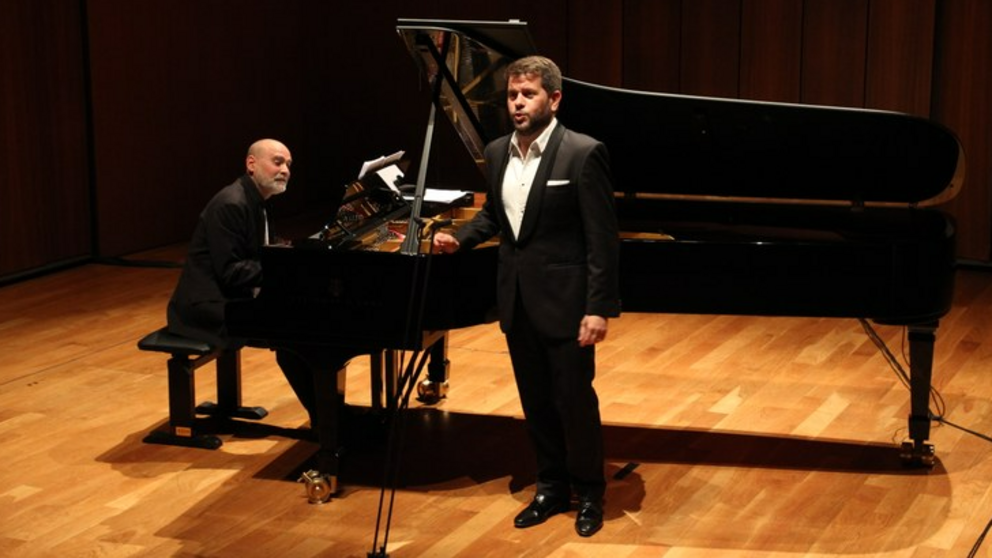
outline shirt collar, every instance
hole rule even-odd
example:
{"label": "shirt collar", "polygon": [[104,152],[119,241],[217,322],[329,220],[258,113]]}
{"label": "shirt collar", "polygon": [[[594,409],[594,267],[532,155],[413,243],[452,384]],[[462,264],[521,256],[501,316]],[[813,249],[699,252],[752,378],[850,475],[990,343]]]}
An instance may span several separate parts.
{"label": "shirt collar", "polygon": [[[531,144],[530,149],[539,155],[543,153],[550,139],[552,133],[557,124],[557,120],[554,116],[551,122]],[[514,132],[509,145],[510,154],[518,153],[522,158],[525,154],[520,153],[517,140],[517,132]]]}

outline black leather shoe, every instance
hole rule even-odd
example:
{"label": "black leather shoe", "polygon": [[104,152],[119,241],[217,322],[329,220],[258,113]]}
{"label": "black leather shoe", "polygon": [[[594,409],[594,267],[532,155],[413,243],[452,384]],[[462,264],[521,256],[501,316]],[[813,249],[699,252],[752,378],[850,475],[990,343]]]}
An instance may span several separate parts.
{"label": "black leather shoe", "polygon": [[543,523],[550,517],[554,515],[568,510],[569,504],[568,500],[564,499],[556,498],[543,494],[538,494],[528,506],[515,517],[513,525],[517,528],[525,528],[537,525]]}
{"label": "black leather shoe", "polygon": [[575,530],[581,536],[588,537],[599,531],[603,525],[603,511],[601,503],[590,501],[580,501],[575,523]]}

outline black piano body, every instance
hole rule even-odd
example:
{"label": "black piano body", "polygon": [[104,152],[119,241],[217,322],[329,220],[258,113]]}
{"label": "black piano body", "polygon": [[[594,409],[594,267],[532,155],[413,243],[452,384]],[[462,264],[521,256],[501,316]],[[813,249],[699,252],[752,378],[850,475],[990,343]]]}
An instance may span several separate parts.
{"label": "black piano body", "polygon": [[[447,330],[494,321],[496,265],[495,244],[441,259],[429,256],[429,238],[406,243],[401,239],[408,230],[414,204],[377,184],[349,185],[334,219],[313,236],[262,248],[263,283],[257,298],[228,302],[225,316],[230,335],[245,340],[249,346],[292,351],[306,360],[314,371],[318,447],[316,469],[305,477],[320,501],[336,491],[344,406],[345,378],[337,368],[339,349],[372,356],[373,407],[378,411],[393,411],[401,394],[399,351],[426,352],[431,356],[429,371],[440,387],[449,374],[446,354]],[[420,221],[427,224],[472,203],[473,196],[467,195],[453,201],[420,203]],[[414,248],[408,252],[401,247],[409,245]]]}
{"label": "black piano body", "polygon": [[475,291],[489,292],[495,289],[495,255],[491,249],[467,252],[452,258],[431,257],[426,254],[408,254],[370,250],[327,250],[315,242],[291,247],[271,247],[263,250],[262,261],[265,277],[259,296],[255,300],[232,303],[228,307],[228,318],[238,335],[262,343],[278,345],[289,343],[315,347],[330,346],[350,348],[365,352],[381,351],[385,349],[421,351],[430,347],[437,334],[444,331],[492,321],[494,296],[474,296]]}
{"label": "black piano body", "polygon": [[[624,312],[647,312],[860,318],[909,328],[911,389],[908,442],[902,446],[908,463],[932,465],[929,402],[935,334],[940,320],[952,307],[955,265],[955,225],[937,205],[955,195],[963,179],[963,154],[953,133],[928,120],[893,112],[650,93],[599,86],[565,78],[560,121],[605,143],[610,152],[621,233],[621,293]],[[255,305],[276,318],[262,331],[243,327],[248,337],[269,336],[275,342],[343,346],[360,341],[379,348],[423,349],[422,332],[483,323],[481,307],[492,305],[492,286],[478,270],[494,271],[496,251],[487,246],[480,251],[439,257],[276,249],[265,252],[266,285]],[[474,160],[481,166],[483,145],[512,129],[505,115],[505,66],[516,57],[537,52],[525,23],[400,20],[396,29],[435,92],[434,108],[447,114]],[[386,300],[396,293],[379,285],[356,299],[369,306],[358,328],[381,331],[359,335],[331,315],[346,307],[326,300],[328,285],[353,284],[399,276],[425,278],[426,288],[415,279],[408,299]],[[474,315],[454,316],[438,308],[434,293],[468,293],[455,306],[475,299]],[[290,317],[278,307],[306,292]],[[450,317],[432,322],[436,311]]]}
{"label": "black piano body", "polygon": [[[910,440],[902,448],[907,463],[932,465],[929,402],[935,334],[939,321],[952,307],[955,272],[955,223],[938,205],[954,197],[963,182],[964,156],[955,134],[930,120],[895,112],[643,92],[596,85],[565,77],[559,119],[567,126],[602,140],[610,150],[621,236],[620,276],[623,311],[778,316],[847,317],[907,327],[910,347]],[[523,22],[399,20],[398,29],[424,76],[444,94],[441,105],[477,163],[482,166],[482,145],[511,130],[505,116],[505,96],[485,84],[505,84],[505,67],[514,57],[538,53]]]}

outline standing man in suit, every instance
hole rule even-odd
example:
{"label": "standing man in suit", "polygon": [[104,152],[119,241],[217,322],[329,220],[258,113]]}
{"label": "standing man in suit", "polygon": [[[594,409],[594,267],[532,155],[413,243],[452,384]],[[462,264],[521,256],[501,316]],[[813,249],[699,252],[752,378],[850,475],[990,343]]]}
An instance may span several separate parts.
{"label": "standing man in suit", "polygon": [[[167,314],[169,330],[173,333],[205,341],[219,347],[233,349],[244,345],[244,340],[231,338],[227,331],[224,312],[226,303],[236,299],[247,299],[257,295],[262,285],[261,247],[270,243],[264,203],[271,197],[285,192],[291,173],[292,155],[283,143],[273,139],[261,139],[249,146],[245,161],[245,175],[216,193],[201,213],[191,241],[182,273],[168,306]],[[289,383],[310,416],[311,428],[315,427],[317,415],[312,363],[300,355],[286,350],[276,350],[276,359]],[[328,351],[320,356],[327,369],[340,370],[353,355],[347,352]]]}
{"label": "standing man in suit", "polygon": [[604,455],[598,400],[593,384],[595,372],[595,344],[606,338],[608,318],[619,316],[618,271],[619,240],[608,155],[604,143],[565,128],[555,117],[562,97],[560,69],[550,59],[536,56],[520,59],[507,67],[507,105],[516,132],[493,141],[484,149],[490,191],[478,215],[454,234],[437,233],[434,248],[443,254],[469,248],[500,234],[497,304],[501,329],[505,333],[524,414],[537,459],[536,497],[513,521],[518,529],[534,526],[570,508],[572,494],[579,498],[575,529],[581,536],[591,536],[602,527],[605,486]]}

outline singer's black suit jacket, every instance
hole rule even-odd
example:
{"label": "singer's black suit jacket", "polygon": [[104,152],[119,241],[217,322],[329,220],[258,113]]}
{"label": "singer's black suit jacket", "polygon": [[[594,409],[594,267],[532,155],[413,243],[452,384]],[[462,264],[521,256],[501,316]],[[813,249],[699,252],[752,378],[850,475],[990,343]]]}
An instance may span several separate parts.
{"label": "singer's black suit jacket", "polygon": [[503,178],[509,157],[509,134],[492,142],[485,149],[489,188],[487,199],[477,216],[454,234],[464,250],[499,234],[500,238],[497,300],[501,330],[510,331],[517,296],[525,305],[538,331],[552,339],[576,339],[583,315],[615,317],[620,314],[618,283],[619,240],[607,150],[604,144],[590,137],[567,129],[559,122],[553,130],[530,191],[519,235],[515,239],[503,208],[502,191]]}

